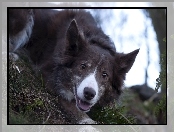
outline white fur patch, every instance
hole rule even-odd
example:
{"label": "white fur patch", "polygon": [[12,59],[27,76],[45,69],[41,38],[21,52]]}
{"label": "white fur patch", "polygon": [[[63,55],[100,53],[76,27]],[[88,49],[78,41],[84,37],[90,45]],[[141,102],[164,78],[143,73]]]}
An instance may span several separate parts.
{"label": "white fur patch", "polygon": [[84,119],[80,121],[79,120],[79,124],[96,124],[94,120],[93,122],[93,120],[89,118],[86,118]]}
{"label": "white fur patch", "polygon": [[73,98],[74,100],[74,95],[71,91],[67,90],[65,90],[61,89],[60,92],[60,94],[62,97],[70,102]]}
{"label": "white fur patch", "polygon": [[98,90],[99,92],[98,84],[95,77],[96,71],[95,69],[94,73],[89,74],[79,85],[77,88],[77,96],[82,99],[85,100],[84,96],[83,92],[84,94],[84,88],[87,87],[93,88],[94,91],[95,89],[96,94],[92,100],[91,99],[90,103],[96,103],[98,99]]}

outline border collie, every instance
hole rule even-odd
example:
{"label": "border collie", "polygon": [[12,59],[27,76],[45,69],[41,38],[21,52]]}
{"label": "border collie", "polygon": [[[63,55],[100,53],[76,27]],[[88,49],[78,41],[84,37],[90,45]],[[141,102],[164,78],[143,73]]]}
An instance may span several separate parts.
{"label": "border collie", "polygon": [[73,123],[86,124],[92,124],[96,122],[89,118],[86,113],[96,104],[103,106],[109,105],[121,95],[121,88],[126,74],[131,68],[139,51],[139,49],[127,54],[116,52],[114,44],[111,40],[102,30],[98,25],[92,15],[88,12],[82,9],[76,10],[65,10],[59,11],[48,9],[9,9],[9,51],[14,57],[16,52],[22,48],[26,49],[29,56],[32,61],[40,70],[43,76],[46,87],[51,94],[58,96],[61,104],[67,114],[71,114],[75,116],[72,120]]}

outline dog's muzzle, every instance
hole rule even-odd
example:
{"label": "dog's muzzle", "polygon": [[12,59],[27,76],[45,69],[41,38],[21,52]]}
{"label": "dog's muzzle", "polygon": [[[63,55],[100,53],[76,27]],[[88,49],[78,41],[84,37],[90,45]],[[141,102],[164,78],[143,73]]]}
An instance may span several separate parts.
{"label": "dog's muzzle", "polygon": [[89,111],[93,104],[89,102],[95,97],[96,93],[94,89],[89,87],[85,87],[83,93],[84,99],[82,99],[79,97],[78,96],[76,92],[76,99],[77,107],[81,110],[86,112]]}

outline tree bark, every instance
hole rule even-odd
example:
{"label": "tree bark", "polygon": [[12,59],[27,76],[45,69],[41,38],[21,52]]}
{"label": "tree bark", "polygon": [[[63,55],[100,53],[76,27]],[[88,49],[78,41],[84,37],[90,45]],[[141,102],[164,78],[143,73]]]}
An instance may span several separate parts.
{"label": "tree bark", "polygon": [[[167,13],[165,9],[148,9],[146,10],[149,14],[150,19],[151,18],[154,29],[156,33],[157,40],[159,45],[159,56],[161,56],[161,54],[166,54],[167,51],[166,50],[167,44],[163,39],[167,37],[166,34],[167,27],[166,24],[166,13]],[[162,83],[161,89],[161,93],[166,94],[167,89],[166,87],[166,83],[165,85],[163,84]],[[163,58],[164,64],[166,64],[167,60],[166,62],[167,55]],[[160,57],[160,62],[161,64],[162,60]]]}

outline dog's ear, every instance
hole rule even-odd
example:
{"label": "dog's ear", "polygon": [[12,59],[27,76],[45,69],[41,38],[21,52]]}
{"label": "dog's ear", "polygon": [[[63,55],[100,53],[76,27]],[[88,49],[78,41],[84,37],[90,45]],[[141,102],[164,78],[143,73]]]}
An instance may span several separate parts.
{"label": "dog's ear", "polygon": [[122,89],[121,89],[124,83],[125,76],[126,74],[131,68],[139,51],[139,49],[136,50],[130,53],[126,54],[121,53],[115,54],[116,60],[114,67],[113,76],[112,85],[112,89],[110,89],[105,93],[105,97],[108,97],[103,99],[102,98],[99,102],[99,106],[101,104],[109,105],[107,104],[112,104],[113,101],[118,99],[121,93],[122,93]]}
{"label": "dog's ear", "polygon": [[74,61],[76,56],[80,55],[78,54],[82,52],[83,52],[83,48],[85,47],[85,43],[83,38],[84,38],[82,33],[80,31],[78,27],[77,23],[75,19],[73,19],[70,23],[70,24],[66,32],[65,41],[64,46],[65,46],[63,50],[59,52],[56,56],[56,60],[58,60],[55,62],[59,62],[59,64],[70,67],[71,65]]}
{"label": "dog's ear", "polygon": [[65,50],[66,54],[68,54],[73,56],[75,55],[80,51],[81,45],[80,40],[81,42],[81,37],[78,27],[77,23],[75,19],[73,19],[70,24],[66,33],[66,52]]}
{"label": "dog's ear", "polygon": [[121,54],[123,53],[116,54],[116,61],[117,59],[116,63],[117,62],[115,66],[115,68],[113,72],[113,76],[114,80],[113,79],[112,85],[114,89],[115,91],[116,89],[117,94],[120,95],[122,91],[121,88],[124,83],[125,78],[126,74],[131,68],[139,51],[139,49],[136,50],[130,53],[126,54]]}
{"label": "dog's ear", "polygon": [[128,73],[128,72],[131,68],[139,51],[139,49],[136,50],[127,54],[121,54],[119,59],[120,61],[120,67],[119,72],[122,73]]}

